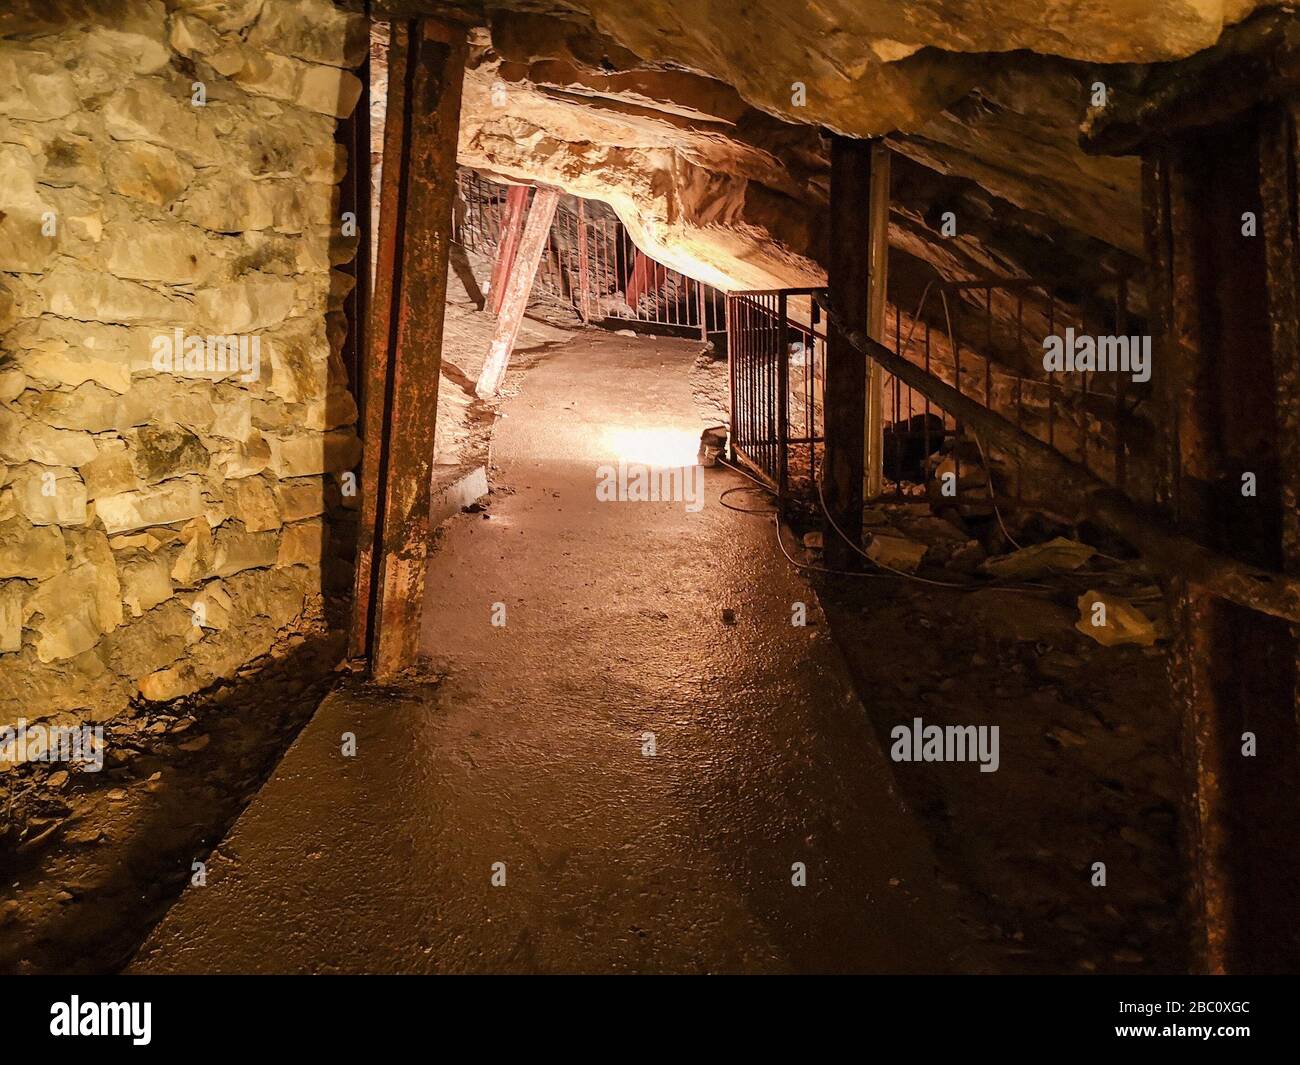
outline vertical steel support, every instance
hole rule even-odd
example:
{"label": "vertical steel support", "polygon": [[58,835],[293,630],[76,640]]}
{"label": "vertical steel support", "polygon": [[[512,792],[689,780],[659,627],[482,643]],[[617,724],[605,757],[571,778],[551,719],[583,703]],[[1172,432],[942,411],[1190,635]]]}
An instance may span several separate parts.
{"label": "vertical steel support", "polygon": [[584,323],[590,321],[591,309],[590,268],[588,246],[588,229],[583,198],[578,198],[577,231],[579,275],[579,313]]}
{"label": "vertical steel support", "polygon": [[373,677],[387,681],[416,663],[423,601],[435,423],[450,240],[456,180],[456,155],[462,87],[467,50],[464,31],[429,20],[395,22],[392,28],[377,271],[363,391],[366,397],[356,589],[351,647],[354,654],[368,656]]}
{"label": "vertical steel support", "polygon": [[[823,492],[830,517],[853,545],[859,545],[862,537],[867,377],[867,359],[846,338],[843,329],[865,333],[869,327],[870,246],[867,232],[871,191],[872,143],[833,134],[831,147],[829,291],[833,313],[828,324],[824,409],[825,449]],[[827,561],[835,569],[858,565],[856,551],[829,526],[823,534]]]}
{"label": "vertical steel support", "polygon": [[776,433],[778,453],[777,460],[778,504],[782,505],[786,502],[788,491],[789,415],[789,338],[787,294],[783,291],[777,296],[776,349],[777,429]]}
{"label": "vertical steel support", "polygon": [[724,298],[724,313],[727,344],[728,377],[729,385],[728,414],[730,428],[728,433],[727,450],[728,461],[735,463],[739,460],[736,453],[737,415],[737,388],[738,354],[735,331],[738,327],[734,315],[735,298],[728,293]]}
{"label": "vertical steel support", "polygon": [[[1172,436],[1162,451],[1161,493],[1180,529],[1226,554],[1270,569],[1297,568],[1296,517],[1286,504],[1297,473],[1287,465],[1300,460],[1300,398],[1297,394],[1296,242],[1297,180],[1294,120],[1282,107],[1257,108],[1219,126],[1184,133],[1147,149],[1144,188],[1153,318],[1160,335],[1155,371],[1161,420]],[[1170,654],[1171,676],[1182,716],[1186,784],[1183,816],[1189,858],[1197,967],[1205,971],[1285,971],[1300,963],[1300,940],[1293,914],[1300,888],[1300,759],[1296,713],[1296,633],[1284,622],[1214,598],[1197,586],[1179,580],[1169,589],[1174,633]],[[1247,232],[1246,218],[1258,219],[1259,233]],[[1255,480],[1252,493],[1242,489],[1247,474]],[[1255,753],[1246,754],[1247,734],[1254,737]]]}

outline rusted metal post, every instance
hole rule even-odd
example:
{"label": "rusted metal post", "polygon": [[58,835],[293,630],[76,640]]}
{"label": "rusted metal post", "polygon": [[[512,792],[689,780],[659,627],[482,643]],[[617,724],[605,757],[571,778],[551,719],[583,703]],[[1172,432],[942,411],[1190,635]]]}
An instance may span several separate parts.
{"label": "rusted metal post", "polygon": [[[837,313],[828,324],[824,408],[825,454],[822,489],[831,520],[853,545],[860,545],[862,535],[867,376],[867,359],[849,340],[845,330],[855,330],[866,336],[869,328],[870,241],[868,232],[872,161],[872,142],[833,135],[831,147],[829,292]],[[832,568],[847,568],[859,565],[858,553],[830,526],[824,530],[825,555]]]}
{"label": "rusted metal post", "polygon": [[490,282],[491,309],[494,315],[498,315],[516,256],[528,206],[529,187],[513,185],[507,189],[506,210],[499,229],[497,257],[494,264]]}
{"label": "rusted metal post", "polygon": [[[1168,270],[1159,317],[1169,334],[1162,346],[1166,421],[1174,430],[1171,496],[1177,525],[1227,555],[1294,575],[1299,564],[1285,490],[1300,443],[1300,398],[1294,389],[1297,340],[1295,293],[1296,157],[1286,109],[1259,109],[1216,128],[1187,132],[1152,150],[1154,221],[1167,217],[1152,239],[1165,242],[1156,259]],[[1183,754],[1187,771],[1184,816],[1191,867],[1198,967],[1208,972],[1285,970],[1300,961],[1300,941],[1288,916],[1300,886],[1296,694],[1296,634],[1293,626],[1214,598],[1209,588],[1187,580],[1170,587],[1175,632],[1171,653],[1172,678],[1183,714]],[[1255,754],[1244,754],[1248,735],[1254,737]]]}
{"label": "rusted metal post", "polygon": [[423,601],[432,467],[462,84],[467,51],[464,30],[428,20],[395,22],[392,28],[382,182],[378,262],[364,388],[366,397],[357,576],[351,644],[354,655],[367,655],[373,677],[387,681],[416,663]]}
{"label": "rusted metal post", "polygon": [[477,396],[486,399],[496,395],[506,371],[537,271],[547,244],[551,225],[559,199],[558,190],[539,187],[529,211],[513,269],[507,284],[493,338],[476,387]]}
{"label": "rusted metal post", "polygon": [[[1297,307],[1300,229],[1295,98],[1300,89],[1300,24],[1290,11],[1264,13],[1225,32],[1219,44],[1184,62],[1156,65],[1141,94],[1118,95],[1090,126],[1084,145],[1097,154],[1143,154],[1149,305],[1157,343],[1153,379],[1159,424],[1169,429],[1160,443],[1158,497],[1179,527],[1236,561],[1285,572],[1288,588],[1300,570],[1300,311]],[[1300,963],[1300,930],[1294,916],[1300,885],[1300,733],[1297,721],[1298,637],[1294,614],[1268,611],[1244,596],[1225,604],[1207,581],[1191,576],[1168,587],[1174,632],[1170,671],[1182,717],[1186,782],[1183,817],[1187,838],[1197,967],[1207,971],[1293,971]]]}

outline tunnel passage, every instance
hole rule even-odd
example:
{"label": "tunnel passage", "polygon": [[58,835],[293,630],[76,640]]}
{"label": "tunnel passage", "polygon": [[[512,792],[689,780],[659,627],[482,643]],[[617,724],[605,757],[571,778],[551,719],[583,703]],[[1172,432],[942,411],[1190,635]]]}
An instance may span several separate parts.
{"label": "tunnel passage", "polygon": [[[1041,971],[1284,970],[1295,967],[1295,937],[1270,934],[1296,901],[1295,847],[1296,389],[1295,15],[1271,4],[1115,13],[1104,4],[1069,6],[1069,32],[942,11],[668,4],[669,35],[643,11],[594,1],[547,14],[529,6],[293,0],[55,5],[18,1],[0,15],[0,677],[7,968],[118,968],[187,882],[247,807],[273,865],[288,774],[338,770],[279,759],[297,735],[322,761],[335,747],[304,727],[326,687],[353,678],[319,721],[397,708],[439,775],[495,754],[500,796],[554,815],[505,834],[462,790],[434,864],[508,841],[554,884],[583,839],[621,854],[632,834],[618,791],[645,786],[645,807],[700,863],[653,850],[666,890],[602,958],[618,968],[677,900],[739,868],[717,910],[687,909],[713,956],[739,968],[976,966]],[[887,896],[911,886],[833,818],[855,827],[885,816],[918,867],[938,863],[920,897],[963,925],[979,949],[897,951],[893,910],[850,912],[851,881]],[[638,907],[588,868],[572,914],[521,910],[540,939]],[[506,709],[490,682],[551,711],[528,737],[519,777],[506,780],[510,734],[457,738]],[[655,778],[630,723],[662,693],[690,755]],[[853,878],[817,880],[818,860],[774,855],[804,817]],[[539,672],[528,685],[484,656],[497,604],[532,627],[495,634]],[[522,938],[491,955],[502,965],[572,964],[574,952]],[[485,611],[465,597],[499,570],[552,606],[549,619],[501,589]],[[563,761],[566,698],[583,706],[571,736],[594,782]],[[729,678],[725,691],[694,688],[663,661]],[[392,780],[361,761],[354,776],[382,803]],[[645,964],[688,966],[669,945],[668,921]],[[725,729],[756,701],[769,736]],[[649,601],[668,587],[693,607],[681,618]],[[788,890],[830,893],[800,921]],[[569,607],[605,618],[597,631],[555,620]],[[684,451],[650,464],[632,446],[667,442]],[[743,771],[749,748],[786,794]],[[834,677],[835,705],[815,693],[807,670]],[[103,927],[69,963],[77,928]],[[573,771],[549,798],[551,766]],[[485,630],[446,631],[463,614]]]}

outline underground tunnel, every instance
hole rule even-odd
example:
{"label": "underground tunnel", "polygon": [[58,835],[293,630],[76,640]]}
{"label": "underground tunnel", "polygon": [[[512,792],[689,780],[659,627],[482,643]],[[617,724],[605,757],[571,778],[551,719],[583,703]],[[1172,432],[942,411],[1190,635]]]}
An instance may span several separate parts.
{"label": "underground tunnel", "polygon": [[1300,570],[1299,21],[1270,0],[812,3],[805,0],[4,0],[0,23],[0,970],[8,974],[515,973],[1134,975],[1295,973],[1300,962],[1300,749],[1296,711]]}

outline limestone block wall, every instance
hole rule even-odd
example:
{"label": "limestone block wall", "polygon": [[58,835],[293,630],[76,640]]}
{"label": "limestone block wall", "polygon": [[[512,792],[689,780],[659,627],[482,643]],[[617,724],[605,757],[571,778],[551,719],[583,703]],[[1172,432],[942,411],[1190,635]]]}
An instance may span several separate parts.
{"label": "limestone block wall", "polygon": [[339,268],[354,256],[359,237],[340,221],[338,188],[348,162],[335,138],[337,121],[351,113],[362,87],[352,72],[367,50],[367,22],[320,0],[8,0],[0,12],[0,727],[25,719],[104,720],[136,698],[164,700],[198,691],[261,654],[322,595],[322,570],[356,501],[351,482],[360,454],[355,408],[339,353],[347,326],[340,308],[352,282]]}

